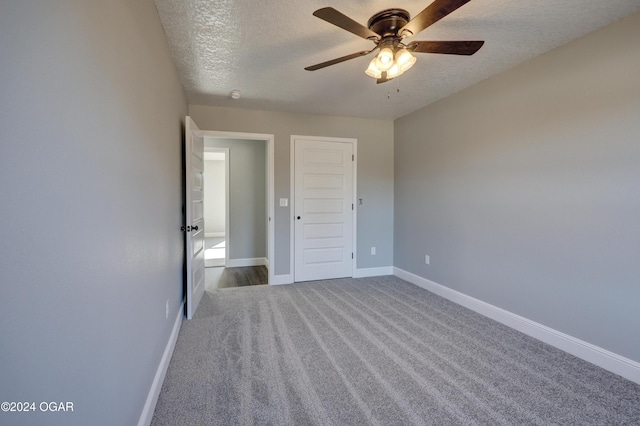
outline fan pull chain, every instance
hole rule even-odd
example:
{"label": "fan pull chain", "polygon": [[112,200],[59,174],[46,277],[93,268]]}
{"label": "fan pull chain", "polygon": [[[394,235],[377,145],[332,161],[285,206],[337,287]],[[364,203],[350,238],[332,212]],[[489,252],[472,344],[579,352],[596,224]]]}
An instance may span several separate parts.
{"label": "fan pull chain", "polygon": [[[396,80],[397,85],[396,89],[396,93],[400,93],[400,77],[397,77]],[[389,101],[391,97],[391,92],[389,91],[388,90],[387,97]]]}

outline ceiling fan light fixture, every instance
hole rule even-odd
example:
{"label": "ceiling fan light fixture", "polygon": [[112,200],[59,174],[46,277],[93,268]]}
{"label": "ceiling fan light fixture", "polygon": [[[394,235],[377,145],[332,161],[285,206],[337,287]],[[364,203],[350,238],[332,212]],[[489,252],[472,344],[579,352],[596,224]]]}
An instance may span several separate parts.
{"label": "ceiling fan light fixture", "polygon": [[368,67],[365,71],[366,74],[375,79],[381,79],[384,73],[385,79],[389,80],[401,75],[415,64],[416,59],[409,50],[404,47],[399,46],[394,49],[390,47],[383,47],[377,56],[370,62]]}
{"label": "ceiling fan light fixture", "polygon": [[382,72],[381,70],[377,68],[376,64],[377,58],[375,58],[370,61],[368,68],[365,71],[366,74],[373,78],[378,79],[382,77]]}
{"label": "ceiling fan light fixture", "polygon": [[376,67],[381,71],[388,71],[394,64],[394,54],[393,50],[389,47],[383,47],[380,51],[376,58]]}
{"label": "ceiling fan light fixture", "polygon": [[403,72],[398,65],[399,64],[394,64],[387,72],[387,74],[386,79],[390,80],[402,74]]}
{"label": "ceiling fan light fixture", "polygon": [[405,48],[401,48],[396,52],[395,57],[395,62],[399,68],[400,74],[402,74],[413,66],[417,60],[415,56],[412,55],[410,51]]}

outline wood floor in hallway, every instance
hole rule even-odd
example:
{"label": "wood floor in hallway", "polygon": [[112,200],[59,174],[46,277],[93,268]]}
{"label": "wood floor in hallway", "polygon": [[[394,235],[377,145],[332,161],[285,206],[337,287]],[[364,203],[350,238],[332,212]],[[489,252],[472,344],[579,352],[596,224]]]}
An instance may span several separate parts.
{"label": "wood floor in hallway", "polygon": [[253,267],[236,267],[232,268],[216,267],[206,268],[205,273],[205,290],[212,290],[222,288],[241,287],[259,285],[266,285],[268,282],[268,269],[264,266],[255,266]]}

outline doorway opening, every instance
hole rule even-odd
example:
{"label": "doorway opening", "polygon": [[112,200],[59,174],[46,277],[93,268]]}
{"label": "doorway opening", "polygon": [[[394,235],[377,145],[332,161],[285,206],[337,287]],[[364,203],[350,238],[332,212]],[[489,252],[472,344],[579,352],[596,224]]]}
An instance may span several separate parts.
{"label": "doorway opening", "polygon": [[203,131],[205,164],[204,178],[205,182],[204,210],[205,222],[205,284],[207,289],[245,285],[268,284],[273,281],[274,260],[273,239],[273,135],[252,134],[229,132]]}
{"label": "doorway opening", "polygon": [[228,234],[229,204],[229,148],[213,148],[205,146],[204,151],[204,209],[205,239],[205,267],[226,267],[228,263],[228,252],[227,248]]}

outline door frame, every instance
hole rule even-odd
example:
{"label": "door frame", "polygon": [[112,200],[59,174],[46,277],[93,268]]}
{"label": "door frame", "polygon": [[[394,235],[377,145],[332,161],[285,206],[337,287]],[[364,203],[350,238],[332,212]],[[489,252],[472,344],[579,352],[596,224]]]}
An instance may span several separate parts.
{"label": "door frame", "polygon": [[[206,130],[200,131],[205,139],[206,146],[206,139],[229,139],[250,140],[258,142],[264,142],[267,150],[266,157],[266,178],[267,201],[266,205],[267,215],[267,221],[266,225],[267,231],[267,256],[268,284],[270,285],[274,282],[275,264],[274,235],[274,138],[274,134],[264,134]],[[228,246],[226,256],[230,255]]]}
{"label": "door frame", "polygon": [[[225,195],[224,193],[225,201],[225,252],[224,267],[229,267],[229,244],[230,246],[229,237],[229,198],[230,184],[229,177],[230,179],[229,154],[229,148],[216,148],[208,147],[204,146],[204,152],[213,152],[224,153],[225,157],[224,161],[225,173]],[[206,193],[205,198],[206,200]],[[206,232],[205,237],[206,239]],[[206,260],[205,263],[206,266]]]}
{"label": "door frame", "polygon": [[352,273],[352,277],[356,277],[357,261],[357,212],[358,206],[357,201],[357,162],[358,158],[357,151],[357,138],[324,137],[299,135],[291,135],[290,140],[290,239],[290,272],[292,282],[295,282],[295,213],[294,209],[295,203],[295,145],[297,140],[308,140],[332,142],[347,143],[352,144],[353,151],[353,159],[352,163],[353,171],[353,181],[352,202],[353,206],[352,215],[352,248],[353,252]]}

